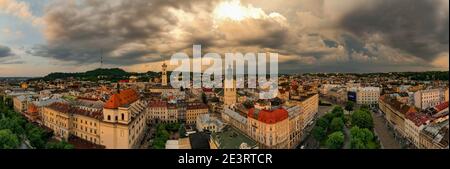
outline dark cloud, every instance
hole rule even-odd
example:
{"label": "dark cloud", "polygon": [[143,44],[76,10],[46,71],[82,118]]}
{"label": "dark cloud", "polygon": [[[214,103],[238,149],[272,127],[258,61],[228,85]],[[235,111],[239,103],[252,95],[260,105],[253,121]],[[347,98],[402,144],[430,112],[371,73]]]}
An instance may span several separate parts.
{"label": "dark cloud", "polygon": [[0,58],[5,57],[12,56],[14,55],[9,47],[0,45]]}
{"label": "dark cloud", "polygon": [[357,52],[365,54],[369,54],[369,52],[367,48],[366,48],[364,43],[358,39],[349,35],[345,34],[344,34],[341,36],[343,40],[345,45],[344,45],[347,51],[349,51],[349,55],[350,54],[354,52]]}
{"label": "dark cloud", "polygon": [[11,48],[10,48],[6,46],[0,45],[0,63],[1,65],[12,64],[21,64],[25,63],[25,62],[21,60],[17,60],[18,56],[12,52]]}
{"label": "dark cloud", "polygon": [[444,1],[434,0],[378,0],[368,7],[356,7],[344,16],[340,23],[344,29],[368,41],[372,36],[377,35],[381,36],[382,42],[394,48],[399,49],[409,54],[429,61],[434,60],[439,53],[444,52],[448,52],[449,38],[448,40],[449,25],[449,17],[448,8],[442,7]]}
{"label": "dark cloud", "polygon": [[[104,56],[105,60],[108,64],[125,65],[130,65],[143,62],[151,62],[161,59],[159,55],[167,55],[168,49],[163,49],[157,46],[173,45],[173,41],[167,42],[170,37],[170,33],[176,26],[179,20],[170,10],[175,9],[187,11],[192,11],[192,1],[176,0],[119,0],[106,3],[102,0],[90,0],[77,3],[65,2],[57,2],[47,7],[44,18],[46,25],[44,32],[48,44],[35,46],[29,53],[39,56],[54,58],[59,60],[70,61],[81,63],[90,63],[99,61],[100,56]],[[170,48],[175,51],[185,48],[186,45],[180,45]],[[201,0],[196,2],[206,4],[214,3],[214,1]]]}
{"label": "dark cloud", "polygon": [[[59,1],[47,7],[43,18],[45,22],[44,34],[48,44],[36,46],[28,52],[35,55],[81,64],[98,63],[103,55],[104,63],[119,66],[131,66],[143,63],[154,62],[166,59],[176,52],[185,52],[190,55],[194,44],[202,45],[202,53],[213,52],[219,53],[234,52],[276,52],[286,57],[289,64],[281,63],[283,69],[326,71],[376,71],[377,67],[384,70],[407,69],[408,65],[414,70],[420,66],[430,66],[439,53],[448,52],[448,8],[441,8],[439,3],[447,0],[365,0],[346,0],[342,2],[321,0],[301,0],[297,1],[285,0],[274,2],[270,0],[242,0],[242,8],[249,8],[256,13],[257,17],[249,17],[242,20],[217,20],[213,13],[215,8],[222,0],[117,0],[105,2],[105,0],[82,0],[75,3],[67,1]],[[344,8],[340,3],[350,4]],[[424,58],[427,62],[422,64]]]}
{"label": "dark cloud", "polygon": [[[262,23],[260,28],[256,28],[259,29],[266,29],[268,30],[265,35],[254,37],[255,38],[242,39],[238,42],[242,45],[249,46],[254,46],[252,45],[258,46],[264,48],[268,48],[277,49],[282,47],[286,42],[288,38],[288,32],[287,28],[284,28],[278,25],[271,23],[264,22],[266,23]],[[273,27],[275,28],[270,29],[268,28]]]}

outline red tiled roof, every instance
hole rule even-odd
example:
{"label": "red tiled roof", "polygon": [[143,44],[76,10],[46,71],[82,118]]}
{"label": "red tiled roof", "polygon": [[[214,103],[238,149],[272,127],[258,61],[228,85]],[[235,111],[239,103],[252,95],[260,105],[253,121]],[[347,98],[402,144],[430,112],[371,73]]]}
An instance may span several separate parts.
{"label": "red tiled roof", "polygon": [[137,99],[138,101],[138,94],[135,90],[131,89],[127,89],[127,90],[120,91],[119,93],[113,94],[110,98],[106,103],[104,107],[104,108],[111,109],[117,109],[118,107],[126,105],[135,102]]}
{"label": "red tiled roof", "polygon": [[430,117],[423,113],[419,113],[416,111],[408,111],[406,114],[406,118],[410,120],[415,123],[416,126],[420,126],[424,124],[426,124],[426,122],[430,120]]}
{"label": "red tiled roof", "polygon": [[435,108],[437,111],[438,112],[439,112],[447,108],[448,108],[449,104],[448,100],[447,102],[444,102],[440,104],[435,106]]}
{"label": "red tiled roof", "polygon": [[28,105],[28,113],[37,113],[38,111],[37,105],[36,107],[33,103],[32,103]]}
{"label": "red tiled roof", "polygon": [[255,108],[251,108],[248,113],[248,117],[252,118],[267,124],[274,124],[278,122],[282,121],[288,118],[288,113],[285,109],[281,108],[270,111],[268,110],[259,110],[259,112],[257,113],[255,113]]}

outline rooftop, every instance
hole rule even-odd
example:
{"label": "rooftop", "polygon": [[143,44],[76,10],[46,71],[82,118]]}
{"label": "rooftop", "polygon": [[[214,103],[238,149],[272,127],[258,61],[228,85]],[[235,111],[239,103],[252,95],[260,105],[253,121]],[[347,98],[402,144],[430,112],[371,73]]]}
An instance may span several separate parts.
{"label": "rooftop", "polygon": [[210,149],[209,142],[209,138],[210,136],[206,133],[202,133],[196,132],[198,133],[190,134],[189,136],[189,140],[191,144],[191,148],[194,149]]}
{"label": "rooftop", "polygon": [[200,109],[208,109],[208,106],[205,104],[200,102],[196,102],[194,103],[188,103],[187,106],[187,110]]}
{"label": "rooftop", "polygon": [[48,106],[47,107],[51,109],[62,113],[69,114],[69,115],[76,114],[85,116],[101,120],[103,117],[103,113],[101,110],[97,111],[92,111],[79,108],[69,105],[71,104],[64,103],[57,102],[53,103]]}
{"label": "rooftop", "polygon": [[135,90],[131,89],[127,89],[127,90],[120,91],[119,93],[113,94],[110,98],[106,103],[104,107],[104,108],[111,109],[116,109],[119,107],[125,106],[130,104],[138,100],[139,96],[137,92]]}
{"label": "rooftop", "polygon": [[153,100],[149,102],[148,106],[151,107],[167,107],[167,103],[168,105],[167,101],[157,100]]}
{"label": "rooftop", "polygon": [[283,108],[279,108],[271,110],[267,110],[263,109],[261,110],[254,108],[253,108],[249,110],[248,117],[250,117],[259,121],[263,122],[267,124],[274,124],[278,122],[282,121],[288,118],[288,112]]}
{"label": "rooftop", "polygon": [[409,112],[417,112],[417,110],[413,107],[399,101],[396,98],[388,96],[389,95],[385,95],[380,97],[381,100],[389,105],[394,109],[402,114],[405,114]]}
{"label": "rooftop", "polygon": [[224,113],[229,116],[235,120],[236,120],[243,124],[247,124],[247,118],[243,116],[237,112],[227,108],[225,108]]}
{"label": "rooftop", "polygon": [[425,125],[430,119],[430,117],[423,113],[420,113],[415,111],[411,111],[406,113],[406,118],[413,122],[416,126],[418,126]]}
{"label": "rooftop", "polygon": [[425,127],[422,131],[422,133],[428,136],[433,139],[433,141],[442,145],[448,148],[449,142],[449,121],[448,119],[446,120],[441,122],[435,123],[433,123]]}
{"label": "rooftop", "polygon": [[448,108],[449,106],[449,102],[447,101],[445,102],[444,102],[435,106],[435,109],[439,112],[443,110]]}
{"label": "rooftop", "polygon": [[[253,140],[238,130],[230,126],[226,126],[222,131],[223,132],[213,133],[211,135],[212,139],[214,139],[219,144],[218,147],[220,149],[232,149],[253,148],[257,148],[257,142]],[[245,145],[247,146],[242,146]]]}

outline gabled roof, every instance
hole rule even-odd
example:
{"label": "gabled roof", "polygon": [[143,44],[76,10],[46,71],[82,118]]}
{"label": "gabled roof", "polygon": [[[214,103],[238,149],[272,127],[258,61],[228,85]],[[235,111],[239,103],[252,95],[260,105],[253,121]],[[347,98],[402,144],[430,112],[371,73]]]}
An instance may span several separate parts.
{"label": "gabled roof", "polygon": [[113,94],[110,98],[106,103],[104,107],[104,108],[111,109],[116,109],[119,107],[124,106],[130,104],[134,102],[139,98],[138,94],[135,90],[131,89],[127,89],[127,90],[120,91],[119,93]]}

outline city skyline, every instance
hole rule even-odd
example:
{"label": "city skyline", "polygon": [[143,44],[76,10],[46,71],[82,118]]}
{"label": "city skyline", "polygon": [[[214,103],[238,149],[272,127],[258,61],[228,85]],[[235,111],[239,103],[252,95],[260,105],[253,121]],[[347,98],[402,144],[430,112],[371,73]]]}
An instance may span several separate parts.
{"label": "city skyline", "polygon": [[158,71],[162,61],[170,60],[170,56],[178,52],[192,53],[192,45],[199,44],[204,46],[203,53],[212,52],[220,53],[233,52],[273,52],[279,54],[279,73],[343,72],[356,73],[448,70],[449,49],[448,44],[449,5],[447,0],[423,1],[399,0],[395,1],[383,0],[346,0],[342,1],[318,0],[282,1],[275,4],[267,0],[162,1],[158,0],[147,1],[141,0],[126,1],[120,0],[107,1],[97,0],[74,0],[70,1],[52,0],[33,1],[29,0],[0,0],[0,77],[24,76],[29,77],[44,76],[52,72],[83,72],[100,67],[100,56],[104,59],[103,67],[111,68],[118,67],[130,72]]}

